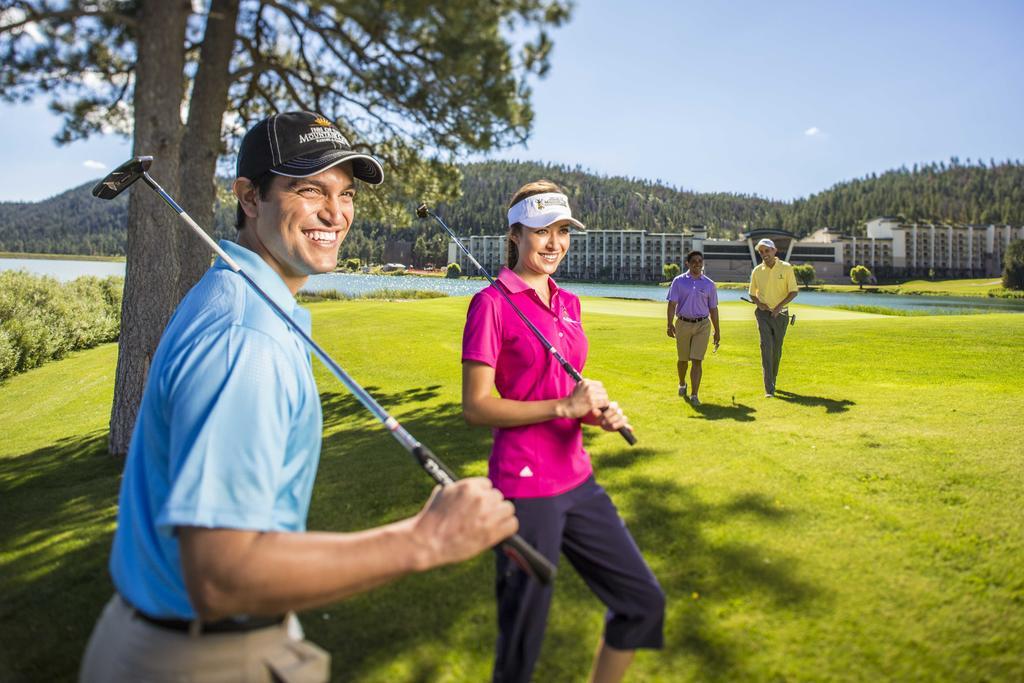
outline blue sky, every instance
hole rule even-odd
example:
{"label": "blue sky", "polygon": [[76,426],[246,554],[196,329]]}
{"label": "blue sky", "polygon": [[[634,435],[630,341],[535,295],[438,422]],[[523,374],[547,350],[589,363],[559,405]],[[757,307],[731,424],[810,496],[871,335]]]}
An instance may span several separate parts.
{"label": "blue sky", "polygon": [[[741,192],[788,200],[820,191],[839,181],[918,162],[963,159],[1024,159],[1024,39],[1024,1],[944,2],[687,2],[579,0],[572,22],[554,33],[555,46],[549,77],[534,83],[535,128],[528,145],[490,154],[491,158],[526,159],[580,165],[603,174],[657,179],[688,190]],[[42,103],[0,107],[7,133],[0,151],[0,200],[39,200],[103,174],[131,154],[128,143],[112,136],[57,148],[51,140],[59,125]]]}

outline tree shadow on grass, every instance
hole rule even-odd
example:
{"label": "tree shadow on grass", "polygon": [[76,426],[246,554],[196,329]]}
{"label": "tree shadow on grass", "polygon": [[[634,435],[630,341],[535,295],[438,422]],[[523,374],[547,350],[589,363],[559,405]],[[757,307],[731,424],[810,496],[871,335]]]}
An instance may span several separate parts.
{"label": "tree shadow on grass", "polygon": [[[800,577],[799,560],[735,536],[723,538],[718,528],[737,520],[771,528],[791,525],[796,513],[757,491],[744,491],[716,504],[702,501],[694,487],[640,476],[614,478],[609,491],[665,591],[668,599],[664,651],[650,656],[650,668],[670,679],[730,680],[759,677],[762,673],[748,669],[744,657],[754,643],[728,623],[738,615],[758,616],[782,610],[826,610],[830,599],[826,591]],[[657,456],[648,449],[635,449],[630,459],[618,454],[598,459],[599,472],[628,467],[629,462]],[[573,598],[595,602],[581,582]]]}
{"label": "tree shadow on grass", "polygon": [[[321,399],[324,421],[324,430],[329,431],[333,428],[346,426],[354,419],[358,421],[367,421],[379,424],[375,417],[350,392],[321,392]],[[371,385],[363,388],[388,412],[398,411],[401,407],[432,400],[438,396],[442,385],[434,385],[390,393],[383,392],[380,387]]]}
{"label": "tree shadow on grass", "polygon": [[[488,552],[471,562],[406,578],[365,595],[302,616],[308,636],[333,654],[333,680],[362,680],[377,676],[399,657],[416,653],[397,681],[432,681],[446,673],[458,680],[466,677],[451,672],[452,663],[441,653],[469,651],[488,658],[494,636],[478,637],[480,630],[493,635],[493,556]],[[326,435],[309,520],[309,529],[350,530],[369,528],[416,514],[429,497],[434,482],[372,416],[349,394],[324,394],[324,425],[345,425],[342,429]],[[437,400],[440,386],[432,386],[390,393],[368,386],[376,399],[417,439],[427,446],[458,476],[485,473],[491,438],[489,429],[468,428],[463,419],[459,402]],[[457,627],[458,621],[468,619],[471,627]]]}
{"label": "tree shadow on grass", "polygon": [[[781,609],[815,609],[826,599],[821,590],[801,578],[797,560],[741,539],[721,540],[716,527],[741,517],[756,525],[781,525],[796,515],[757,491],[742,492],[721,503],[705,503],[690,486],[628,475],[630,465],[662,455],[650,449],[623,447],[597,457],[597,471],[624,470],[610,491],[669,597],[665,651],[644,656],[640,663],[651,677],[671,680],[676,672],[690,671],[709,681],[757,676],[744,662],[752,644],[730,622],[729,610],[756,616]],[[493,586],[493,554],[487,553],[473,561],[404,579],[366,595],[302,616],[310,638],[333,653],[335,680],[433,681],[438,679],[473,680],[487,678],[496,634]],[[372,420],[361,418],[350,396],[333,395],[325,399],[325,422],[346,422],[347,428],[327,436],[310,519],[310,529],[359,529],[389,522],[417,513],[433,483]],[[563,558],[544,647],[534,680],[576,680],[585,676],[601,627],[604,608]],[[466,427],[457,401],[440,401],[428,390],[375,395],[393,411],[411,433],[435,451],[458,474],[483,473],[491,441],[489,430]],[[426,397],[421,401],[409,401],[409,396]]]}
{"label": "tree shadow on grass", "polygon": [[4,681],[73,680],[91,628],[112,591],[106,568],[112,533],[122,461],[106,454],[107,432],[94,433],[63,439],[52,445],[25,454],[0,458],[0,551],[4,558],[0,563],[0,677]]}
{"label": "tree shadow on grass", "polygon": [[809,407],[816,407],[820,406],[825,407],[827,413],[840,413],[848,411],[850,406],[856,405],[856,402],[846,399],[834,399],[823,397],[802,395],[787,391],[776,389],[775,393],[775,397],[780,400]]}

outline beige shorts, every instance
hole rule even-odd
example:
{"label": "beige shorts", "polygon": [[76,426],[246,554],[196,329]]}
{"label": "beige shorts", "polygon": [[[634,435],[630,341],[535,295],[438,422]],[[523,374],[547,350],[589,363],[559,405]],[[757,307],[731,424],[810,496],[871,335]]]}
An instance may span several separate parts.
{"label": "beige shorts", "polygon": [[712,326],[708,318],[695,323],[685,321],[680,318],[675,319],[675,335],[678,357],[678,361],[700,360],[704,359],[710,339]]}

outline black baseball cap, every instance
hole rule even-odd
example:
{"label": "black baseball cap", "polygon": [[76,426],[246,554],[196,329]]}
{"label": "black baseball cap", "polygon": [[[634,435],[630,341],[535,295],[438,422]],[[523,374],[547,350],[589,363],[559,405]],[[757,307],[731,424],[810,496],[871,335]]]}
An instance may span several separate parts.
{"label": "black baseball cap", "polygon": [[253,179],[267,172],[290,177],[306,177],[314,175],[346,161],[351,161],[354,178],[376,185],[383,182],[383,170],[379,161],[372,156],[353,150],[349,142],[334,123],[322,115],[311,112],[287,112],[269,116],[252,127],[242,139],[237,160],[237,177]]}

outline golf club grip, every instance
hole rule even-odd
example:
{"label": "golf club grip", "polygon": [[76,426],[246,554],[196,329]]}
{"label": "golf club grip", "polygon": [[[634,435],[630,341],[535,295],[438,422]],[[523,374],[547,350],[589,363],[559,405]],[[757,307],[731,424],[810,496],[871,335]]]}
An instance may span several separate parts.
{"label": "golf club grip", "polygon": [[631,429],[627,427],[622,427],[617,430],[630,446],[635,445],[637,440]]}
{"label": "golf club grip", "polygon": [[501,545],[503,552],[527,573],[545,585],[550,585],[557,572],[557,568],[549,560],[517,534],[503,541]]}

